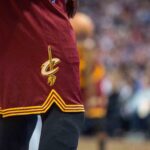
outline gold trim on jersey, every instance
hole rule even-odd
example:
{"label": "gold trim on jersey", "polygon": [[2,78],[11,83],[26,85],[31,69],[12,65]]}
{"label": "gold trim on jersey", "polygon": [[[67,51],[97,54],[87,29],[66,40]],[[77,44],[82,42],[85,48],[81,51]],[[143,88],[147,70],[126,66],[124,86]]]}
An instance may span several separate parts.
{"label": "gold trim on jersey", "polygon": [[0,106],[0,116],[2,113],[2,109],[1,111],[2,108]]}
{"label": "gold trim on jersey", "polygon": [[84,112],[84,106],[79,104],[66,104],[59,94],[53,89],[52,89],[45,102],[40,106],[34,106],[22,107],[10,108],[1,110],[0,108],[0,114],[4,117],[17,116],[22,115],[39,114],[45,113],[52,105],[53,104],[55,103],[61,110],[61,111],[66,112]]}

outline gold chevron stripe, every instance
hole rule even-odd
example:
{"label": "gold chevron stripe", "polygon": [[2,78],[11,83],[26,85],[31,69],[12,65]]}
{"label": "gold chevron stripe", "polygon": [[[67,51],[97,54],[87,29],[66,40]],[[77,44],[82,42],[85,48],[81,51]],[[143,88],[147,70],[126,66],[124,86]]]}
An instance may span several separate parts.
{"label": "gold chevron stripe", "polygon": [[54,103],[64,112],[84,112],[84,107],[83,105],[75,104],[66,104],[59,94],[53,89],[52,89],[45,102],[40,106],[36,106],[20,107],[12,108],[1,110],[0,109],[0,113],[3,117],[16,116],[21,115],[38,114],[45,113],[52,105]]}

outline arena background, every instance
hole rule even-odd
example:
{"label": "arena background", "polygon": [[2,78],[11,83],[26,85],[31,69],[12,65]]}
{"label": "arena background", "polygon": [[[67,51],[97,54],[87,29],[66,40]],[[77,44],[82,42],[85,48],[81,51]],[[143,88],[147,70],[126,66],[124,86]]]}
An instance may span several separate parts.
{"label": "arena background", "polygon": [[79,146],[78,150],[150,150],[150,0],[107,0],[103,1],[99,0],[80,0],[79,12],[71,22],[76,32],[78,43],[78,47],[80,58],[80,70],[81,82],[82,96],[84,100],[86,111],[85,123],[83,127],[82,135],[79,142]]}

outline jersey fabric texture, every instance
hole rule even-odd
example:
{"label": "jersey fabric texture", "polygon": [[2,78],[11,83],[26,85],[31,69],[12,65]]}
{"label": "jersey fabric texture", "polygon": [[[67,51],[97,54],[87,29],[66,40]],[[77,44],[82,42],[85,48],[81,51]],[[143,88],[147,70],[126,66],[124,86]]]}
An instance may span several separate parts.
{"label": "jersey fabric texture", "polygon": [[64,112],[84,112],[84,108],[82,102],[80,94],[79,77],[79,60],[76,45],[76,40],[65,9],[65,4],[64,0],[57,0],[52,2],[48,0],[42,0],[38,1],[34,0],[1,0],[0,5],[0,77],[0,114],[4,117],[33,114],[38,114],[45,113],[52,105],[54,103]]}

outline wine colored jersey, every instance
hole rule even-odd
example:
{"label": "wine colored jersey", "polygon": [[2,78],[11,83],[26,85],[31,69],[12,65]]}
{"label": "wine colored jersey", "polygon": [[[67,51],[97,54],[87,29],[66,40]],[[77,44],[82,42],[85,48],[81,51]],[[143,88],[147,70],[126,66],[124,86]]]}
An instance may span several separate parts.
{"label": "wine colored jersey", "polygon": [[1,0],[0,3],[0,114],[4,117],[20,115],[37,114],[45,113],[51,106],[54,102],[63,112],[83,112],[84,110],[80,95],[79,78],[79,61],[74,34],[65,10],[65,0]]}

